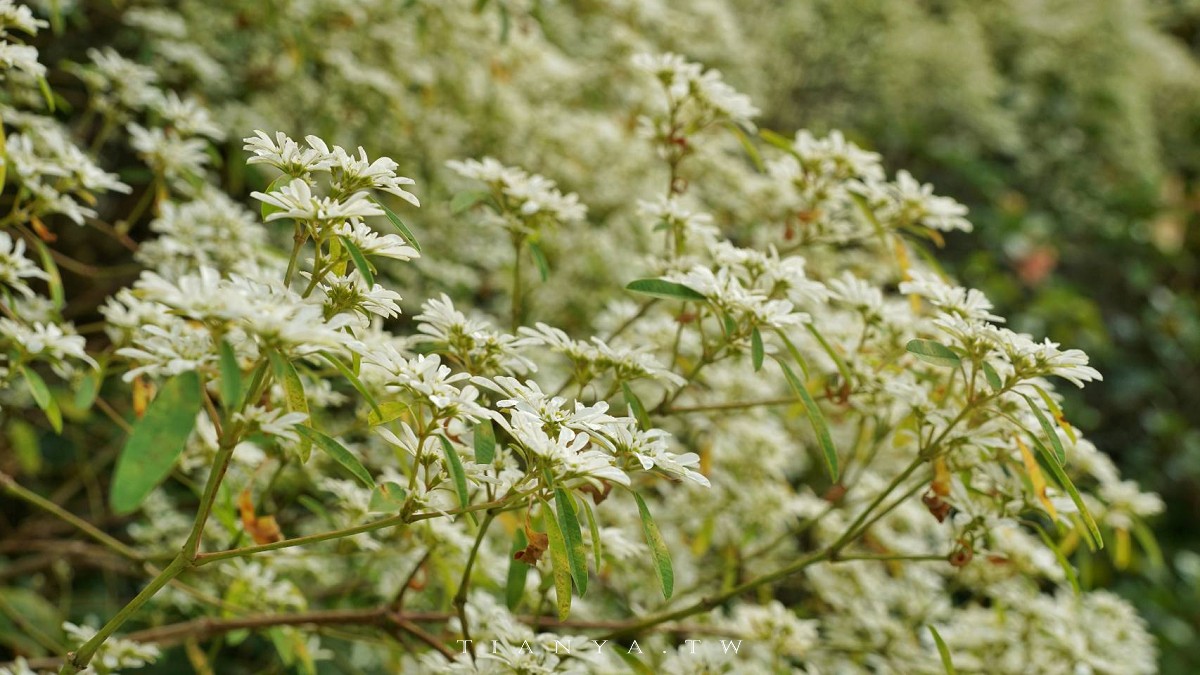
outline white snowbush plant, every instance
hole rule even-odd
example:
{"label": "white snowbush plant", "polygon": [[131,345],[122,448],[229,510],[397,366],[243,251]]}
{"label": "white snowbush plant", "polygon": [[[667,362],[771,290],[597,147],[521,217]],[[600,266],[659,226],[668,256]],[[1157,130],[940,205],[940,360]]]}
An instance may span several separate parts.
{"label": "white snowbush plant", "polygon": [[[626,190],[624,216],[597,235],[583,200],[544,175],[556,166],[514,167],[490,157],[382,158],[311,135],[297,141],[281,130],[245,132],[243,161],[265,171],[265,190],[228,194],[216,182],[211,145],[233,134],[200,101],[159,87],[157,72],[104,49],[75,68],[109,137],[94,147],[132,150],[152,177],[124,227],[148,212],[154,237],[135,248],[144,272],[102,306],[107,347],[87,343],[69,324],[49,226],[94,223],[98,197],[131,190],[58,121],[36,52],[16,39],[46,26],[26,9],[3,0],[7,215],[0,224],[0,404],[8,416],[35,411],[56,432],[101,403],[127,434],[110,477],[109,506],[130,523],[116,538],[0,474],[5,494],[64,519],[99,544],[141,565],[149,581],[121,610],[93,626],[65,624],[65,655],[9,663],[0,672],[118,672],[153,664],[164,648],[184,642],[194,665],[208,661],[199,643],[263,631],[288,667],[315,673],[318,660],[385,672],[858,672],[1153,673],[1154,649],[1140,619],[1122,599],[1079,582],[1072,552],[1127,547],[1162,504],[1130,483],[1070,424],[1059,406],[1055,379],[1079,386],[1101,379],[1082,352],[1006,329],[986,297],[945,277],[920,243],[971,228],[966,209],[901,170],[890,180],[878,157],[837,134],[783,136],[754,128],[759,111],[716,72],[671,53],[635,55],[627,110],[638,112],[628,153],[588,169]],[[446,167],[457,192],[435,205],[403,168],[416,161]],[[401,285],[416,265],[479,267],[456,283]],[[430,207],[449,213],[455,232],[421,227]],[[133,397],[128,417],[103,402],[102,390]],[[138,20],[166,31],[171,17],[147,11]],[[362,640],[337,656],[326,638]]]}

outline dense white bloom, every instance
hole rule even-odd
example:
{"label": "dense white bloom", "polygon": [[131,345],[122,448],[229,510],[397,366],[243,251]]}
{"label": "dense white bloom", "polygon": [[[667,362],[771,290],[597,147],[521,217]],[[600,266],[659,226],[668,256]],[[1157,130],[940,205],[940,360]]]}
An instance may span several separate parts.
{"label": "dense white bloom", "polygon": [[49,275],[25,256],[25,241],[18,239],[14,240],[7,232],[0,231],[0,283],[8,286],[28,298],[34,295],[33,290],[22,280],[32,278],[49,279]]}
{"label": "dense white bloom", "polygon": [[384,215],[382,209],[370,200],[365,193],[357,192],[347,196],[344,200],[331,197],[316,197],[307,181],[297,178],[269,193],[255,192],[251,193],[252,197],[278,209],[266,217],[267,222],[285,218],[291,218],[314,221],[335,221]]}
{"label": "dense white bloom", "polygon": [[380,235],[359,219],[352,219],[335,227],[335,233],[350,240],[367,256],[376,256],[406,261],[418,258],[421,255],[400,236],[394,234]]}

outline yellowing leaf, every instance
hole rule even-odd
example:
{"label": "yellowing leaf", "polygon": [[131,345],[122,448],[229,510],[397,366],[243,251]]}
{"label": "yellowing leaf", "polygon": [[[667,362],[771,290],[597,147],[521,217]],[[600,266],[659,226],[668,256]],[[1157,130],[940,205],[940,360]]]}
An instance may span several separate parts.
{"label": "yellowing leaf", "polygon": [[1053,519],[1057,521],[1058,517],[1056,509],[1046,493],[1046,481],[1035,458],[1030,450],[1019,436],[1014,436],[1021,452],[1026,471],[1030,477],[1035,494]]}

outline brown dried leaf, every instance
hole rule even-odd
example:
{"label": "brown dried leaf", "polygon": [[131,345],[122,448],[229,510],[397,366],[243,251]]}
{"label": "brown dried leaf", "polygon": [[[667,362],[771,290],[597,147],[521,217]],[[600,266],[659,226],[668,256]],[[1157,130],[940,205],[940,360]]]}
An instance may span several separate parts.
{"label": "brown dried leaf", "polygon": [[549,544],[548,534],[541,532],[531,531],[527,533],[528,544],[525,549],[514,554],[514,559],[531,566],[536,565],[548,548]]}
{"label": "brown dried leaf", "polygon": [[256,516],[251,494],[248,487],[240,493],[238,503],[241,518],[244,529],[250,534],[255,543],[260,545],[278,542],[284,538],[276,520],[273,515],[261,516]]}

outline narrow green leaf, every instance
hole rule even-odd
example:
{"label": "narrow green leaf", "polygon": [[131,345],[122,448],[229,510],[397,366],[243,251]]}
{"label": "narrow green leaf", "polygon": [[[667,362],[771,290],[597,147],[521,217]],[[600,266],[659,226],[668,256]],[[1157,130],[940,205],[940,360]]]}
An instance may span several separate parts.
{"label": "narrow green leaf", "polygon": [[529,245],[531,256],[538,270],[540,278],[543,283],[547,281],[549,276],[549,264],[541,247],[534,242],[530,242]]}
{"label": "narrow green leaf", "polygon": [[1000,377],[994,368],[990,363],[985,360],[982,363],[982,368],[986,379],[989,385],[992,389],[997,391],[1001,389],[1003,385],[1003,383]]}
{"label": "narrow green leaf", "polygon": [[102,363],[99,369],[91,370],[84,374],[80,381],[75,393],[75,407],[82,411],[87,411],[92,407],[101,389],[104,378],[104,367]]}
{"label": "narrow green leaf", "polygon": [[705,296],[682,284],[661,279],[638,279],[627,284],[626,289],[633,292],[654,297],[671,300],[698,301],[706,300]]}
{"label": "narrow green leaf", "polygon": [[356,456],[352,453],[337,440],[321,432],[306,426],[296,426],[296,430],[303,436],[312,442],[332,459],[345,468],[368,488],[375,488],[376,484],[370,473]]}
{"label": "narrow green leaf", "polygon": [[368,289],[374,287],[375,283],[374,275],[370,264],[366,257],[358,246],[347,237],[339,235],[338,238],[347,251],[355,267],[359,272],[365,283]]}
{"label": "narrow green leaf", "polygon": [[640,426],[644,430],[649,430],[651,426],[648,414],[644,405],[640,399],[632,390],[628,383],[622,381],[621,386],[624,397],[627,403],[632,410]]}
{"label": "narrow green leaf", "polygon": [[1077,436],[1071,425],[1065,421],[1065,417],[1060,406],[1056,403],[1046,390],[1037,385],[1032,385],[1049,410],[1055,421],[1068,437],[1073,444],[1078,442]]}
{"label": "narrow green leaf", "polygon": [[403,508],[406,500],[406,492],[404,488],[395,482],[385,482],[376,486],[372,491],[368,509],[369,512],[398,512]]}
{"label": "narrow green leaf", "polygon": [[845,361],[842,357],[827,340],[814,324],[810,323],[805,327],[817,340],[824,350],[834,362],[835,366],[838,370],[847,385],[853,385],[853,378],[849,368]]}
{"label": "narrow green leaf", "polygon": [[588,520],[593,552],[595,568],[599,575],[602,565],[602,543],[600,537],[598,522],[591,505],[586,498],[581,498],[580,502],[583,506]]}
{"label": "narrow green leaf", "polygon": [[[283,386],[285,393],[285,400],[287,408],[290,412],[299,412],[310,416],[302,425],[312,427],[312,421],[301,379],[293,364],[279,352],[269,351],[269,357],[276,379]],[[299,451],[302,459],[306,462],[311,452],[311,439],[305,436],[303,441],[299,446]]]}
{"label": "narrow green leaf", "polygon": [[9,161],[7,151],[6,135],[3,127],[3,123],[0,121],[0,161],[0,188],[2,192],[4,185]]}
{"label": "narrow green leaf", "polygon": [[22,473],[28,475],[35,475],[40,472],[43,464],[43,459],[38,434],[35,428],[27,422],[15,417],[9,420],[7,432],[8,440]]}
{"label": "narrow green leaf", "polygon": [[219,345],[219,361],[220,385],[219,389],[223,407],[227,410],[233,410],[240,407],[242,395],[242,372],[235,353],[231,345],[226,340],[222,339]]}
{"label": "narrow green leaf", "polygon": [[1103,549],[1104,543],[1099,528],[1078,491],[1062,467],[1047,448],[1036,437],[1031,436],[1032,441],[1044,459],[1042,463],[1050,472],[1056,481],[1068,494],[1076,506],[1090,536],[1088,540],[1097,549]]}
{"label": "narrow green leaf", "polygon": [[947,646],[943,639],[933,625],[928,625],[928,629],[932,635],[937,647],[944,668],[947,675],[957,675],[952,661],[951,655]]}
{"label": "narrow green leaf", "polygon": [[378,411],[372,411],[368,413],[368,423],[372,426],[377,426],[381,424],[385,424],[401,417],[409,411],[409,407],[406,403],[399,401],[387,401],[379,405]]}
{"label": "narrow green leaf", "polygon": [[332,354],[328,352],[320,352],[321,356],[338,370],[363,397],[371,407],[373,412],[378,414],[382,418],[382,412],[379,404],[375,398],[361,381],[352,369]]}
{"label": "narrow green leaf", "polygon": [[555,518],[547,513],[545,519],[549,544],[556,596],[558,619],[564,622],[569,616],[572,599],[571,594],[571,588],[572,580],[566,544],[563,535]]}
{"label": "narrow green leaf", "polygon": [[475,456],[475,461],[480,464],[490,464],[494,461],[496,441],[494,431],[491,420],[485,419],[477,424],[474,430],[474,437],[473,441]]}
{"label": "narrow green leaf", "polygon": [[22,366],[21,371],[37,406],[43,410],[56,433],[61,434],[63,426],[61,410],[46,383],[37,372],[26,366]]}
{"label": "narrow green leaf", "polygon": [[117,516],[133,512],[156,486],[169,474],[182,452],[193,429],[202,404],[202,395],[199,375],[192,370],[172,377],[163,384],[141,419],[137,421],[117,460],[110,492],[110,505]]}
{"label": "narrow green leaf", "polygon": [[764,347],[761,334],[757,326],[752,328],[751,337],[751,352],[753,369],[756,372],[760,371],[763,365],[764,355]]}
{"label": "narrow green leaf", "polygon": [[950,367],[957,367],[961,362],[960,357],[948,347],[936,341],[923,339],[911,339],[906,346],[906,350],[922,360],[935,365]]}
{"label": "narrow green leaf", "polygon": [[445,436],[438,436],[444,452],[448,467],[461,507],[465,509],[469,504],[469,498],[465,472],[460,457],[450,441]]}
{"label": "narrow green leaf", "polygon": [[563,535],[568,557],[569,566],[578,594],[582,597],[586,592],[588,577],[588,571],[584,552],[581,527],[570,495],[561,488],[555,488],[555,503],[560,529]]}
{"label": "narrow green leaf", "polygon": [[[292,180],[291,176],[287,174],[282,174],[274,179],[263,192],[268,194],[275,191]],[[269,215],[282,210],[282,209],[262,201],[260,209],[261,216],[264,222]]]}
{"label": "narrow green leaf", "polygon": [[1039,535],[1046,547],[1052,551],[1065,575],[1077,596],[1082,594],[1081,587],[1076,572],[1062,552],[1046,531],[1039,524],[1031,521],[1027,523],[1032,526]]}
{"label": "narrow green leaf", "polygon": [[722,315],[723,327],[723,331],[726,336],[727,337],[731,336],[737,332],[738,325],[736,320],[727,312],[723,312]]}
{"label": "narrow green leaf", "polygon": [[486,200],[490,197],[490,192],[486,191],[464,191],[458,193],[451,199],[450,206],[451,213],[454,215],[459,215],[463,213]]}
{"label": "narrow green leaf", "polygon": [[796,154],[792,139],[767,129],[759,129],[759,136],[767,143],[789,154]]}
{"label": "narrow green leaf", "polygon": [[1145,552],[1150,561],[1151,566],[1156,570],[1162,570],[1165,565],[1163,554],[1157,542],[1154,534],[1141,519],[1135,519],[1133,524],[1132,531],[1139,544]]}
{"label": "narrow green leaf", "polygon": [[39,76],[37,80],[38,86],[47,104],[49,111],[52,113],[56,111],[56,100],[48,81],[44,76]]}
{"label": "narrow green leaf", "polygon": [[726,124],[739,141],[759,173],[765,173],[766,169],[760,153],[747,134],[737,123],[731,121]]}
{"label": "narrow green leaf", "polygon": [[814,431],[821,446],[830,476],[832,481],[836,482],[839,478],[839,462],[837,452],[832,440],[824,415],[804,384],[796,376],[787,364],[780,360],[778,362],[783,371],[786,378],[803,403]]}
{"label": "narrow green leaf", "polygon": [[515,555],[526,548],[528,543],[523,528],[517,528],[511,551],[505,589],[506,606],[511,610],[515,610],[523,597],[529,566],[521,561],[515,559]]}
{"label": "narrow green leaf", "polygon": [[52,303],[56,309],[62,309],[65,304],[65,295],[60,272],[48,246],[39,239],[34,239],[43,268],[47,275],[47,283]]}
{"label": "narrow green leaf", "polygon": [[1051,424],[1042,411],[1030,397],[1024,394],[1020,394],[1026,401],[1030,409],[1036,418],[1043,432],[1048,438],[1054,450],[1054,457],[1060,466],[1064,464],[1066,460],[1065,449],[1055,429]]}
{"label": "narrow green leaf", "polygon": [[789,354],[800,368],[805,378],[811,377],[808,365],[803,356],[792,341],[783,330],[778,328],[774,331],[784,344]]}
{"label": "narrow green leaf", "polygon": [[638,506],[643,528],[644,535],[651,550],[651,555],[664,597],[668,599],[672,596],[674,581],[673,569],[669,552],[660,531],[649,510],[641,496],[635,492],[633,494]]}
{"label": "narrow green leaf", "polygon": [[381,201],[371,195],[371,200],[381,208],[391,223],[399,232],[404,239],[416,250],[420,252],[421,248],[414,235],[394,211],[393,211]]}

